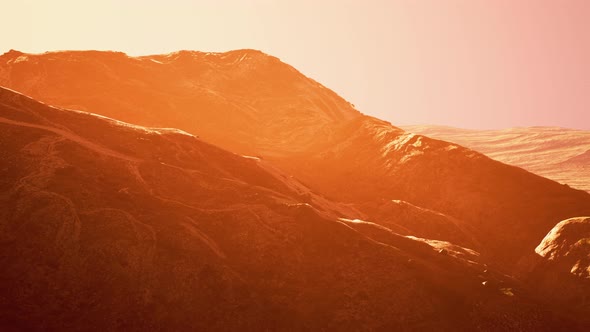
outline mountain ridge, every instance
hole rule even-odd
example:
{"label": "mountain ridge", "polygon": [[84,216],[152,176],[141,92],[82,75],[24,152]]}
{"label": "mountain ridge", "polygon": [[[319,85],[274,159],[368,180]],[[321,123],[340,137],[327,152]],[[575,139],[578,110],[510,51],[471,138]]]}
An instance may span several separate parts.
{"label": "mountain ridge", "polygon": [[584,162],[590,148],[590,131],[567,128],[553,127],[523,127],[498,130],[476,130],[439,126],[406,126],[405,129],[412,132],[421,133],[467,146],[479,151],[497,160],[526,169],[534,173],[583,190],[590,191],[590,170]]}

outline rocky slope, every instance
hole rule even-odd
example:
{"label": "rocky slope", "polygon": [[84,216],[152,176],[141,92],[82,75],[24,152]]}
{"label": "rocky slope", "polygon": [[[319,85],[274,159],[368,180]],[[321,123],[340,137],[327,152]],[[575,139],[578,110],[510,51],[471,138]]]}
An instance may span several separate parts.
{"label": "rocky slope", "polygon": [[590,131],[577,130],[554,127],[544,127],[514,128],[502,130],[471,130],[440,126],[405,126],[405,130],[419,134],[456,143],[483,153],[492,158],[505,163],[521,167],[536,174],[540,175],[582,190],[590,191]]}
{"label": "rocky slope", "polygon": [[236,152],[269,155],[302,150],[321,136],[329,134],[331,124],[361,116],[350,104],[318,83],[304,76],[278,59],[255,50],[238,50],[225,53],[209,53],[184,51],[163,55],[131,57],[119,52],[60,52],[35,55],[12,51],[0,56],[0,85],[25,93],[36,99],[54,105],[97,113],[140,125],[177,128],[196,133],[210,141]]}
{"label": "rocky slope", "polygon": [[[587,215],[590,209],[590,195],[535,175],[518,168],[503,164],[474,151],[457,145],[402,131],[385,122],[367,117],[351,121],[348,125],[337,130],[332,139],[312,148],[306,158],[299,156],[277,162],[285,169],[298,175],[301,180],[336,200],[351,202],[376,202],[382,199],[395,199],[409,202],[417,206],[442,213],[455,219],[463,231],[473,231],[476,239],[482,246],[484,254],[491,256],[496,262],[509,268],[533,250],[547,232],[555,225],[556,221],[576,216]],[[368,214],[374,216],[375,210],[364,210]]]}
{"label": "rocky slope", "polygon": [[[12,51],[0,56],[0,84],[25,93],[50,104],[90,111],[143,125],[179,128],[234,152],[259,156],[305,182],[307,186],[333,199],[357,206],[371,220],[377,220],[381,210],[374,202],[406,201],[418,209],[436,211],[452,218],[462,234],[475,232],[471,238],[481,244],[482,253],[508,268],[530,253],[556,221],[590,213],[590,195],[564,186],[492,160],[476,152],[448,143],[410,134],[383,121],[362,115],[334,93],[275,58],[254,50],[240,50],[225,53],[177,52],[172,54],[134,57],[112,52],[60,52],[35,55]],[[442,234],[439,240],[454,240],[447,231],[437,230],[425,235]]]}
{"label": "rocky slope", "polygon": [[358,219],[358,212],[348,206],[331,202],[258,159],[229,153],[184,132],[171,129],[146,128],[82,112],[68,111],[44,105],[10,90],[0,89],[0,268],[0,329],[11,331],[72,330],[143,330],[252,330],[418,330],[469,331],[510,330],[535,331],[583,328],[554,313],[548,314],[546,305],[534,298],[520,283],[486,266],[478,252],[440,241],[400,236],[384,226]]}

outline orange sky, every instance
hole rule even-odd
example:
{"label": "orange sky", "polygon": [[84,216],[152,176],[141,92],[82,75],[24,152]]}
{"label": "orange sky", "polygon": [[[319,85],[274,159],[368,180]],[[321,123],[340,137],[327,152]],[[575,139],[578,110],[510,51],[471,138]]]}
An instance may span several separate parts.
{"label": "orange sky", "polygon": [[590,1],[582,0],[356,0],[301,0],[297,1],[265,0],[160,1],[114,0],[91,1],[71,0],[21,0],[2,3],[0,52],[15,49],[27,52],[67,49],[107,49],[123,51],[131,55],[162,53],[185,49],[220,51],[241,48],[256,48],[276,56],[332,89],[357,106],[361,111],[390,121],[394,124],[440,124],[471,128],[498,128],[518,126],[549,125],[590,129]]}

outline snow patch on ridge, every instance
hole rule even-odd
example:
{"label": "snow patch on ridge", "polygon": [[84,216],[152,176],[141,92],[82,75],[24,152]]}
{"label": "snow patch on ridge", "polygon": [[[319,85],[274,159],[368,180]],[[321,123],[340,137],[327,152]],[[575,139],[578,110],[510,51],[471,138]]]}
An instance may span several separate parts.
{"label": "snow patch on ridge", "polygon": [[398,139],[393,140],[386,144],[383,148],[383,150],[387,152],[394,151],[398,151],[404,147],[410,140],[416,136],[415,134],[411,133],[405,133],[401,135],[397,138]]}
{"label": "snow patch on ridge", "polygon": [[342,218],[338,218],[338,220],[345,222],[347,222],[359,224],[374,224],[370,222],[369,222],[359,219],[352,219]]}
{"label": "snow patch on ridge", "polygon": [[29,60],[28,56],[24,55],[22,55],[20,56],[15,59],[14,58],[13,64],[15,64],[21,62],[25,62]]}
{"label": "snow patch on ridge", "polygon": [[178,134],[191,137],[195,137],[195,136],[182,130],[174,128],[153,128],[136,125],[128,123],[118,120],[101,115],[94,113],[76,110],[70,110],[77,113],[89,115],[105,120],[117,126],[129,128],[135,130],[144,132],[150,134],[156,134],[160,135],[167,134]]}

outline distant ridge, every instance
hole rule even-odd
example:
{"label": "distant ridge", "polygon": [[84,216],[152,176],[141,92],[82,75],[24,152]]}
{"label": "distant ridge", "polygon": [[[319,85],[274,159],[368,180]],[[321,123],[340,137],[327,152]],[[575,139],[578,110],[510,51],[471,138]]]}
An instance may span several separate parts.
{"label": "distant ridge", "polygon": [[466,146],[483,153],[499,161],[521,167],[532,172],[570,186],[590,192],[590,162],[588,150],[590,149],[590,131],[556,127],[523,127],[500,130],[474,130],[440,126],[407,126],[403,129],[413,132],[457,143]]}

